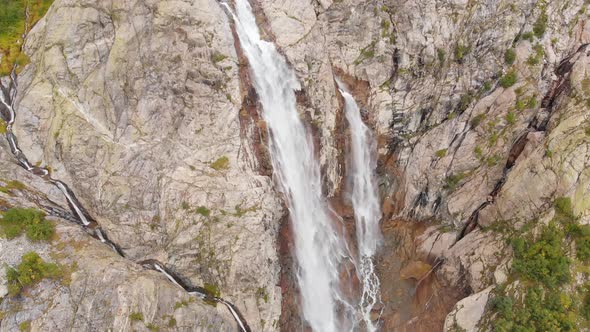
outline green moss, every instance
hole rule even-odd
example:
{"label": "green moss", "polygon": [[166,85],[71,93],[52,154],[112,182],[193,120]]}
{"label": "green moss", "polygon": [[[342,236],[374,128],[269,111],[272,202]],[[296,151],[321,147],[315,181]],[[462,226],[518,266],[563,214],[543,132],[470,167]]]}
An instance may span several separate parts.
{"label": "green moss", "polygon": [[441,64],[445,62],[446,56],[446,51],[443,49],[437,49],[437,57],[439,61]]}
{"label": "green moss", "polygon": [[146,323],[146,327],[149,331],[156,332],[160,330],[160,328],[158,326],[152,323],[148,323],[147,325]]}
{"label": "green moss", "polygon": [[143,321],[144,319],[143,314],[140,312],[134,312],[129,315],[129,319],[132,321]]}
{"label": "green moss", "polygon": [[195,211],[196,213],[206,217],[209,217],[211,212],[209,209],[203,206],[199,206]]}
{"label": "green moss", "polygon": [[263,300],[266,303],[270,302],[269,301],[269,296],[265,287],[261,287],[257,289],[256,293],[256,297]]}
{"label": "green moss", "polygon": [[55,228],[54,224],[46,220],[44,212],[34,209],[16,208],[12,208],[4,212],[1,220],[0,218],[0,227],[7,238],[10,239],[14,238],[25,232],[28,238],[33,241],[49,241],[55,232]]}
{"label": "green moss", "polygon": [[30,331],[31,327],[31,322],[29,321],[24,321],[19,324],[19,330],[22,332],[26,332]]}
{"label": "green moss", "polygon": [[512,65],[515,61],[516,57],[516,53],[514,49],[512,48],[506,50],[504,56],[504,60],[507,65]]}
{"label": "green moss", "polygon": [[538,17],[533,26],[533,30],[534,34],[537,38],[542,38],[545,33],[547,29],[548,16],[547,15],[545,11],[543,11],[539,17]]}
{"label": "green moss", "polygon": [[221,295],[220,291],[217,285],[209,283],[205,283],[203,287],[208,295],[214,297],[220,297]]}
{"label": "green moss", "polygon": [[35,285],[45,278],[57,278],[63,276],[60,267],[56,264],[44,262],[38,254],[34,252],[29,252],[23,255],[21,263],[16,268],[8,267],[6,270],[6,279],[7,279],[9,295],[14,296],[19,295],[24,288]]}
{"label": "green moss", "polygon": [[222,61],[227,58],[227,56],[222,54],[218,52],[214,52],[211,56],[211,58],[212,62],[216,64],[217,63]]}
{"label": "green moss", "polygon": [[210,167],[217,171],[226,170],[229,168],[229,161],[228,157],[224,156],[222,156],[210,164]]}
{"label": "green moss", "polygon": [[442,149],[437,151],[436,150],[435,154],[438,158],[442,158],[442,157],[446,156],[447,152],[447,149]]}

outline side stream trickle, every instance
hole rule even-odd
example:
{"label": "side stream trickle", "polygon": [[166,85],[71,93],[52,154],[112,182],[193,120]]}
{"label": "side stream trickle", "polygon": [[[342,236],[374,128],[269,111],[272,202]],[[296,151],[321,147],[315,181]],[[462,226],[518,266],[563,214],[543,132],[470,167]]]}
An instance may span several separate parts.
{"label": "side stream trickle", "polygon": [[367,331],[374,332],[377,328],[371,318],[371,313],[376,304],[380,303],[380,282],[375,270],[373,259],[381,240],[379,225],[382,213],[380,207],[376,181],[374,177],[376,166],[376,154],[375,141],[371,131],[362,121],[360,110],[354,98],[348,91],[344,83],[337,79],[337,84],[345,102],[345,116],[349,125],[351,138],[351,148],[349,154],[349,164],[346,170],[352,180],[349,192],[354,211],[356,233],[359,255],[357,269],[362,285],[362,290],[360,302],[360,309]]}
{"label": "side stream trickle", "polygon": [[[4,79],[0,78],[0,113],[7,124],[6,129],[6,138],[12,153],[17,160],[20,166],[32,173],[55,185],[64,195],[75,217],[76,222],[89,234],[94,238],[109,246],[121,257],[126,258],[124,254],[116,244],[107,238],[105,233],[98,224],[86,211],[66,184],[59,180],[53,179],[47,169],[31,165],[24,153],[19,149],[17,139],[12,130],[16,118],[15,103],[17,92],[17,81],[16,66],[15,64],[9,77]],[[162,264],[154,260],[139,262],[143,267],[157,271],[163,274],[172,282],[187,292],[189,295],[198,297],[207,302],[220,303],[225,306],[236,321],[241,332],[251,332],[251,330],[243,317],[235,306],[229,302],[221,298],[214,296],[202,287],[196,287],[188,285],[182,282],[180,278],[171,272]]]}

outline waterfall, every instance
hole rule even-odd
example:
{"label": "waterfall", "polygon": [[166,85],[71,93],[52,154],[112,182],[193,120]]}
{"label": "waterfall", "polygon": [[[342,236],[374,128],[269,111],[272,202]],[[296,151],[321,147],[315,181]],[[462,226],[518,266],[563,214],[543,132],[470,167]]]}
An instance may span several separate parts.
{"label": "waterfall", "polygon": [[263,108],[262,113],[269,131],[269,147],[275,176],[281,191],[285,196],[293,226],[295,246],[294,250],[298,265],[297,280],[301,296],[301,305],[303,316],[314,331],[326,332],[350,330],[354,327],[355,307],[345,300],[340,287],[339,270],[342,260],[350,256],[342,235],[337,230],[326,200],[322,192],[320,169],[315,157],[312,137],[305,127],[297,110],[295,91],[301,88],[294,73],[272,43],[262,40],[250,4],[245,0],[235,0],[235,13],[226,5],[233,18],[242,49],[248,59],[254,85]]}
{"label": "waterfall", "polygon": [[362,292],[360,304],[360,309],[368,331],[375,331],[376,327],[372,323],[370,315],[375,304],[379,301],[380,282],[374,270],[373,256],[381,239],[381,234],[379,228],[379,221],[381,217],[381,212],[376,184],[373,175],[376,167],[375,154],[375,145],[372,133],[362,120],[359,108],[353,96],[347,92],[344,84],[337,80],[338,85],[345,102],[345,116],[350,127],[351,141],[350,162],[348,172],[352,179],[352,186],[350,194],[354,212],[359,255],[359,265],[358,270],[362,284]]}

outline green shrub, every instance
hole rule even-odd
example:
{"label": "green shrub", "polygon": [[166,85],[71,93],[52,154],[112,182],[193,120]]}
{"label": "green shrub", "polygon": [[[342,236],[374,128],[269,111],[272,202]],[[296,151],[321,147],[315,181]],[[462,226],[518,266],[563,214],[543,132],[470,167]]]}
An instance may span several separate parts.
{"label": "green shrub", "polygon": [[468,176],[468,174],[464,172],[460,172],[462,173],[453,174],[449,176],[445,179],[445,185],[442,187],[450,191],[454,191],[458,186],[461,181]]}
{"label": "green shrub", "polygon": [[570,279],[569,267],[570,261],[566,256],[562,246],[564,235],[563,231],[558,228],[554,222],[543,228],[540,238],[536,241],[532,242],[531,241],[525,242],[524,238],[518,238],[513,241],[514,258],[513,265],[513,269],[518,275],[527,280],[541,283],[548,287],[554,287],[559,286],[566,282]]}
{"label": "green shrub", "polygon": [[516,53],[514,49],[512,48],[506,50],[504,56],[504,60],[507,65],[511,65],[515,62],[516,58]]}
{"label": "green shrub", "polygon": [[7,279],[9,295],[14,296],[18,295],[25,288],[36,284],[45,278],[56,278],[62,275],[61,270],[58,265],[44,262],[42,258],[35,252],[29,252],[23,255],[21,263],[15,268],[8,267],[6,270],[6,279]]}
{"label": "green shrub", "polygon": [[508,88],[512,86],[517,82],[518,76],[516,71],[512,70],[507,73],[500,79],[499,84],[504,88]]}
{"label": "green shrub", "polygon": [[546,13],[546,12],[543,11],[539,17],[537,19],[533,26],[533,31],[535,35],[537,38],[541,38],[545,33],[547,28],[548,17]]}
{"label": "green shrub", "polygon": [[505,117],[505,119],[509,125],[512,125],[516,123],[516,114],[513,112],[508,112]]}
{"label": "green shrub", "polygon": [[464,112],[469,106],[473,100],[474,98],[473,94],[470,92],[467,93],[461,96],[458,106],[458,113],[460,114]]}
{"label": "green shrub", "polygon": [[50,239],[55,232],[55,228],[54,224],[46,220],[43,212],[35,209],[27,208],[12,208],[3,213],[3,217],[0,220],[0,225],[6,237],[9,239],[15,238],[25,232],[28,238],[33,241],[46,241]]}
{"label": "green shrub", "polygon": [[480,114],[471,119],[470,124],[470,125],[472,129],[478,127],[481,122],[486,118],[486,114]]}
{"label": "green shrub", "polygon": [[217,63],[222,61],[228,57],[220,53],[216,52],[214,52],[211,56],[211,58],[212,62],[216,64]]}
{"label": "green shrub", "polygon": [[173,317],[171,317],[168,322],[167,326],[170,328],[172,328],[176,327],[177,323],[176,319]]}

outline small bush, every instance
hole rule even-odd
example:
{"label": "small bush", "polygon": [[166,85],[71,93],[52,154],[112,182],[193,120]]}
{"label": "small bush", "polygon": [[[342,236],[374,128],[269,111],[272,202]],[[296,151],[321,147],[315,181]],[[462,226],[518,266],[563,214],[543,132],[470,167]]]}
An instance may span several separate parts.
{"label": "small bush", "polygon": [[509,125],[512,125],[516,123],[516,114],[513,112],[508,112],[505,117],[505,119]]}
{"label": "small bush", "polygon": [[504,88],[508,88],[512,86],[517,82],[518,76],[516,72],[517,71],[512,70],[507,73],[500,79],[499,84]]}
{"label": "small bush", "polygon": [[534,34],[537,38],[542,38],[545,33],[547,29],[548,16],[547,16],[546,12],[543,12],[537,19],[533,26],[533,30]]}
{"label": "small bush", "polygon": [[464,112],[469,106],[473,100],[474,98],[473,94],[470,92],[467,93],[461,96],[458,106],[458,113],[460,114]]}
{"label": "small bush", "polygon": [[2,219],[0,219],[0,225],[6,237],[9,239],[15,238],[25,232],[28,238],[33,241],[46,241],[50,239],[55,232],[55,228],[54,224],[46,220],[43,212],[35,209],[25,208],[12,208],[4,212]]}
{"label": "small bush", "polygon": [[6,271],[6,275],[8,286],[9,295],[14,296],[20,294],[23,289],[29,286],[35,285],[45,278],[56,278],[61,276],[61,270],[58,265],[44,262],[42,258],[35,252],[29,252],[23,255],[21,263],[15,268],[8,267]]}
{"label": "small bush", "polygon": [[168,322],[167,326],[170,328],[172,328],[176,327],[177,323],[176,319],[172,317],[171,317]]}
{"label": "small bush", "polygon": [[455,49],[455,60],[461,64],[464,59],[464,57],[470,53],[471,49],[470,47],[462,44],[457,44],[456,48]]}
{"label": "small bush", "polygon": [[516,58],[516,53],[514,49],[512,48],[508,49],[507,49],[504,55],[504,60],[507,65],[511,65],[515,62]]}
{"label": "small bush", "polygon": [[554,222],[552,222],[543,229],[540,238],[536,241],[526,243],[523,238],[518,238],[513,241],[514,258],[513,267],[516,273],[525,279],[532,281],[541,283],[548,287],[554,287],[562,285],[570,279],[569,269],[570,261],[566,256],[562,246],[562,241],[564,237],[564,233],[558,228]]}

